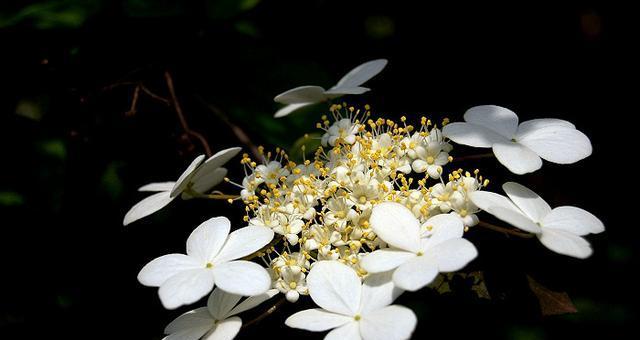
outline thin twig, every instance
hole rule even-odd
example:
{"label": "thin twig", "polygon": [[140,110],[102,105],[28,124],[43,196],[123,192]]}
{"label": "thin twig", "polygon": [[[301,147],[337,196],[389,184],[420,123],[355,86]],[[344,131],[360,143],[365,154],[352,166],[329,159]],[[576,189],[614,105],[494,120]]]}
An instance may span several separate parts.
{"label": "thin twig", "polygon": [[127,116],[131,116],[135,115],[138,101],[139,97],[140,87],[138,84],[135,89],[133,95],[131,104],[130,109],[124,114]]}
{"label": "thin twig", "polygon": [[142,91],[153,99],[154,99],[163,103],[166,105],[170,106],[171,105],[171,101],[170,100],[166,98],[156,94],[149,89],[141,83],[140,84],[139,86]]}
{"label": "thin twig", "polygon": [[534,234],[521,232],[511,229],[499,226],[482,221],[478,222],[478,226],[484,227],[484,228],[503,233],[523,238],[530,238],[534,237]]}
{"label": "thin twig", "polygon": [[454,163],[456,161],[462,161],[479,159],[495,157],[493,153],[485,153],[483,154],[471,155],[458,157],[454,157],[453,159]]}
{"label": "thin twig", "polygon": [[242,328],[246,328],[262,320],[275,312],[279,306],[280,307],[286,300],[286,297],[281,297],[276,303],[266,310],[266,311],[255,318],[246,323],[242,325]]}
{"label": "thin twig", "polygon": [[170,96],[171,102],[179,119],[181,125],[185,133],[194,137],[198,139],[201,143],[204,149],[207,156],[211,156],[212,152],[206,139],[203,135],[197,132],[190,129],[187,122],[175,92],[174,86],[173,79],[169,72],[166,70],[164,74]]}
{"label": "thin twig", "polygon": [[229,120],[226,114],[219,108],[203,99],[199,94],[194,96],[206,107],[228,126],[241,143],[248,147],[256,159],[262,159],[263,156],[259,153],[258,149],[254,143],[251,140],[246,132]]}

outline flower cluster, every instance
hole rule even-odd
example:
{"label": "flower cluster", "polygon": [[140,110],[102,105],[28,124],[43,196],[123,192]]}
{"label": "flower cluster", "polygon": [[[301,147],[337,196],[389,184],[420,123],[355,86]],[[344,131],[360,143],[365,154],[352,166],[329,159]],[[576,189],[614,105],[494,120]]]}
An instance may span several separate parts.
{"label": "flower cluster", "polygon": [[[329,105],[329,116],[322,116],[316,127],[322,130],[321,144],[310,158],[295,162],[280,147],[269,153],[260,147],[254,158],[244,153],[240,161],[246,173],[235,181],[225,177],[227,171],[220,167],[239,152],[239,148],[223,150],[205,161],[203,156],[197,157],[177,182],[157,183],[140,188],[160,192],[135,205],[125,218],[126,224],[155,212],[176,197],[223,199],[244,204],[244,227],[231,232],[231,222],[226,217],[214,217],[202,223],[188,238],[186,254],[169,254],[153,260],[142,269],[138,277],[142,284],[159,288],[159,297],[168,310],[196,302],[213,290],[207,306],[184,314],[166,328],[170,339],[234,338],[243,322],[236,315],[280,293],[292,304],[307,294],[320,308],[295,313],[286,322],[287,326],[315,331],[332,330],[326,338],[371,339],[402,339],[410,337],[417,322],[411,309],[391,304],[402,292],[419,290],[433,282],[438,274],[461,270],[478,255],[476,248],[465,236],[472,227],[484,224],[477,215],[482,211],[537,237],[545,247],[558,253],[579,258],[588,257],[593,250],[583,236],[604,231],[602,222],[583,209],[567,206],[553,209],[530,189],[511,181],[503,186],[508,197],[484,190],[490,182],[477,171],[451,167],[453,142],[476,147],[491,147],[498,161],[518,175],[541,168],[542,159],[561,164],[576,162],[592,153],[590,141],[570,123],[557,119],[537,119],[518,124],[518,115],[507,109],[490,105],[471,108],[464,116],[465,122],[449,123],[448,118],[436,123],[423,116],[412,123],[404,116],[398,120],[374,118],[368,105],[358,108],[342,103]],[[340,95],[365,93],[368,89],[359,86],[384,69],[387,60],[377,60],[356,67],[330,90],[314,87],[300,87],[279,95],[275,100],[290,105],[276,115],[283,116],[300,107],[335,98]],[[240,189],[237,196],[211,191],[223,178]],[[242,296],[250,296],[235,308]]]}

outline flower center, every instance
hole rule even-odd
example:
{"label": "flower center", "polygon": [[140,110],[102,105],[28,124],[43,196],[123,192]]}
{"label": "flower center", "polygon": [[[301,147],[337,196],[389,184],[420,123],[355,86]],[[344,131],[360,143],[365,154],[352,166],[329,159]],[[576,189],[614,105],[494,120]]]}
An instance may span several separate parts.
{"label": "flower center", "polygon": [[426,160],[427,163],[431,165],[432,164],[434,164],[434,158],[432,156],[428,156]]}
{"label": "flower center", "polygon": [[424,254],[424,252],[422,251],[420,251],[415,254],[418,256],[423,256]]}
{"label": "flower center", "polygon": [[356,314],[354,317],[355,320],[357,321],[361,320],[361,316],[360,314]]}
{"label": "flower center", "polygon": [[212,269],[214,267],[213,263],[209,262],[206,264],[206,269]]}

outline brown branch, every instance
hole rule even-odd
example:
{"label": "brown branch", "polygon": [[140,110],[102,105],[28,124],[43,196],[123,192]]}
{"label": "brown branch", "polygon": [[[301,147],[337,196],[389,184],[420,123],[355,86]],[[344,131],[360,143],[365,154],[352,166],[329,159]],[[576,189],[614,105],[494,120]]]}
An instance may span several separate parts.
{"label": "brown branch", "polygon": [[474,160],[479,159],[495,157],[493,153],[483,153],[485,154],[470,155],[458,157],[453,157],[453,161],[459,161]]}
{"label": "brown branch", "polygon": [[228,119],[227,115],[220,109],[213,104],[209,103],[200,96],[196,94],[196,98],[206,107],[213,113],[224,123],[229,127],[239,141],[243,144],[248,147],[255,158],[259,160],[263,158],[263,157],[259,152],[256,146],[251,140],[247,133]]}
{"label": "brown branch", "polygon": [[191,135],[199,140],[205,150],[206,156],[211,156],[212,154],[210,147],[205,137],[201,134],[195,131],[191,130],[187,122],[184,114],[177,98],[172,77],[168,71],[165,71],[164,75],[170,95],[170,99],[173,106],[178,117],[183,130],[187,135]]}
{"label": "brown branch", "polygon": [[503,233],[523,238],[533,238],[534,234],[522,232],[507,228],[491,224],[486,222],[480,221],[477,226],[485,227],[484,228]]}
{"label": "brown branch", "polygon": [[153,99],[161,102],[165,104],[166,105],[171,106],[171,102],[170,100],[166,98],[156,94],[149,89],[141,83],[140,82],[139,88],[146,94]]}
{"label": "brown branch", "polygon": [[246,323],[242,325],[242,328],[246,328],[264,319],[275,312],[286,300],[286,298],[282,296],[276,303],[266,310],[266,311],[255,318]]}
{"label": "brown branch", "polygon": [[130,109],[124,114],[127,116],[132,116],[136,114],[137,102],[138,104],[140,89],[141,89],[139,85],[135,88],[133,95],[131,104]]}

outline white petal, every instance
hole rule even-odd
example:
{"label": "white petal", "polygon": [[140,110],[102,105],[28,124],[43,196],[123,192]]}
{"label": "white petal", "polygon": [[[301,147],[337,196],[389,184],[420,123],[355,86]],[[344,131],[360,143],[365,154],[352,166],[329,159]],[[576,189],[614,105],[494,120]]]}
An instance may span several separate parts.
{"label": "white petal", "polygon": [[164,207],[168,204],[174,199],[170,197],[169,192],[159,192],[148,197],[142,200],[133,206],[126,214],[123,221],[123,225],[125,226],[137,220],[147,216],[159,210]]}
{"label": "white petal", "polygon": [[385,242],[395,247],[412,252],[418,252],[420,245],[420,227],[419,222],[410,210],[403,205],[393,202],[383,202],[374,206],[369,220],[373,231]]}
{"label": "white petal", "polygon": [[214,265],[213,270],[216,285],[221,289],[229,293],[247,296],[259,295],[267,291],[271,284],[271,279],[265,268],[253,262],[247,261],[233,261]]}
{"label": "white petal", "polygon": [[494,206],[496,207],[489,207],[488,209],[484,210],[497,218],[510,224],[513,226],[525,231],[533,233],[541,233],[541,228],[527,216],[520,212],[510,209]]}
{"label": "white petal", "polygon": [[194,334],[188,334],[185,338],[198,339],[213,327],[214,320],[205,307],[201,307],[183,314],[178,317],[166,326],[164,333],[167,334],[172,334],[189,330]]}
{"label": "white petal", "polygon": [[309,106],[314,104],[316,104],[312,102],[308,102],[306,103],[290,104],[283,107],[277,111],[274,115],[275,118],[279,118],[287,116],[292,113],[304,107]]}
{"label": "white petal", "polygon": [[216,264],[233,260],[252,254],[266,245],[273,240],[274,233],[270,228],[259,226],[248,226],[234,231],[229,235],[227,240],[222,249],[213,260]]}
{"label": "white petal", "polygon": [[597,217],[583,209],[571,206],[562,206],[553,209],[550,214],[547,215],[542,222],[542,225],[545,230],[548,228],[563,230],[580,236],[592,233],[599,233],[604,231],[604,225]]}
{"label": "white petal", "polygon": [[202,223],[192,232],[187,240],[187,254],[204,262],[211,262],[216,255],[218,254],[225,243],[230,230],[230,221],[225,217],[214,217]]}
{"label": "white petal", "polygon": [[361,302],[360,313],[363,314],[385,307],[393,303],[395,300],[403,291],[394,285],[392,277],[393,271],[389,271],[384,273],[370,274],[364,280],[362,287]]}
{"label": "white petal", "polygon": [[378,59],[376,60],[368,61],[356,67],[350,71],[343,77],[342,77],[334,87],[357,87],[361,85],[382,71],[386,66],[388,61],[385,59]]}
{"label": "white petal", "polygon": [[172,276],[163,283],[158,291],[161,302],[166,309],[174,309],[178,307],[196,302],[209,293],[213,289],[214,283],[214,279],[211,270],[202,268],[200,269],[192,269],[184,271]]}
{"label": "white petal", "polygon": [[343,95],[357,95],[365,93],[371,90],[369,88],[361,87],[334,87],[324,92],[326,93],[324,94],[326,95],[330,98],[335,98],[339,97]]}
{"label": "white petal", "polygon": [[242,297],[241,295],[234,294],[228,293],[222,290],[217,286],[210,295],[207,301],[207,307],[210,314],[217,320],[221,320],[226,319],[229,313]]}
{"label": "white petal", "polygon": [[242,320],[238,317],[231,317],[231,318],[218,322],[213,332],[212,332],[202,340],[230,340],[234,339],[239,332],[241,328],[242,324]]}
{"label": "white petal", "polygon": [[540,242],[549,249],[557,253],[582,259],[589,257],[593,252],[588,241],[581,237],[566,231],[555,229],[548,229],[544,228],[542,234],[538,235]]}
{"label": "white petal", "polygon": [[282,93],[278,95],[274,98],[274,101],[279,103],[286,104],[317,103],[322,101],[326,98],[324,94],[325,89],[319,86],[301,86],[289,90]]}
{"label": "white petal", "polygon": [[449,214],[441,214],[429,218],[424,224],[427,228],[431,226],[432,230],[431,235],[426,243],[426,249],[436,246],[441,243],[454,238],[461,238],[464,233],[464,226],[460,218]]}
{"label": "white petal", "polygon": [[329,330],[343,325],[354,320],[353,317],[347,316],[326,311],[322,309],[308,309],[296,313],[290,316],[285,320],[285,324],[289,327],[307,330],[316,332]]}
{"label": "white petal", "polygon": [[541,222],[547,214],[551,212],[551,207],[537,194],[528,188],[520,184],[513,182],[507,182],[502,185],[503,189],[515,205],[531,219],[537,223]]}
{"label": "white petal", "polygon": [[518,142],[532,150],[542,158],[548,161],[561,164],[567,164],[574,163],[589,156],[592,152],[592,147],[589,138],[583,133],[576,129],[558,125],[555,125],[536,130],[518,139]]}
{"label": "white petal", "polygon": [[418,256],[406,262],[397,268],[393,273],[393,281],[399,288],[410,291],[416,291],[426,286],[434,280],[438,273],[438,269],[437,264],[434,258],[426,255],[424,256]]}
{"label": "white petal", "polygon": [[160,182],[156,183],[151,183],[143,186],[138,189],[138,191],[147,192],[153,192],[168,191],[172,190],[172,189],[175,184],[175,182]]}
{"label": "white petal", "polygon": [[506,142],[504,143],[495,143],[492,148],[495,155],[499,162],[512,172],[519,175],[536,171],[542,166],[542,161],[538,155],[533,151],[525,146],[518,143],[510,142]]}
{"label": "white petal", "polygon": [[368,254],[362,258],[360,264],[367,272],[374,273],[378,273],[388,271],[397,267],[408,260],[416,256],[415,253],[397,249],[390,249],[380,249]]}
{"label": "white petal", "polygon": [[523,122],[518,126],[517,134],[516,135],[518,139],[538,130],[550,126],[561,126],[569,128],[576,128],[573,124],[567,121],[559,119],[551,118],[545,118],[541,119],[534,119]]}
{"label": "white petal", "polygon": [[[223,168],[218,168],[208,172],[206,175],[205,175],[192,179],[192,188],[195,192],[203,194],[207,192],[217,185],[222,182],[227,174],[227,169]],[[182,194],[185,195],[185,193]]]}
{"label": "white petal", "polygon": [[469,194],[469,196],[471,201],[479,208],[486,211],[490,207],[499,206],[507,209],[511,209],[516,211],[520,211],[513,203],[510,199],[502,195],[496,193],[484,191],[476,191]]}
{"label": "white petal", "polygon": [[417,318],[413,311],[403,306],[397,305],[392,305],[363,315],[360,324],[360,334],[364,340],[401,340],[410,338],[417,324]]}
{"label": "white petal", "polygon": [[491,147],[495,143],[509,141],[506,137],[502,136],[495,132],[482,126],[468,123],[457,122],[455,123],[451,123],[445,126],[442,131],[443,135],[458,144],[467,145],[474,147],[485,148]]}
{"label": "white petal", "polygon": [[324,338],[324,340],[347,340],[345,339],[354,340],[358,340],[362,339],[360,333],[360,328],[358,322],[352,321],[340,327],[336,328],[327,334]]}
{"label": "white petal", "polygon": [[228,316],[232,316],[243,312],[251,309],[259,305],[265,301],[270,299],[280,292],[276,289],[271,289],[264,293],[249,297],[243,301],[234,308],[229,312]]}
{"label": "white petal", "polygon": [[351,268],[337,261],[322,261],[314,263],[307,277],[307,282],[310,295],[314,302],[319,306],[330,312],[352,316],[356,314],[360,305],[361,287],[361,282],[355,271]]}
{"label": "white petal", "polygon": [[466,122],[482,126],[491,130],[508,139],[514,138],[518,125],[518,116],[512,111],[503,107],[492,105],[483,105],[470,108],[470,109],[465,112],[464,117]]}
{"label": "white petal", "polygon": [[209,172],[222,166],[238,154],[242,149],[241,147],[233,147],[231,148],[225,149],[218,152],[206,160],[198,169],[194,177],[194,181],[198,179],[200,176],[205,175]]}
{"label": "white petal", "polygon": [[169,254],[157,258],[148,263],[142,268],[137,277],[138,281],[145,286],[158,287],[171,277],[183,271],[192,269],[203,268],[203,263],[202,263],[196,259],[183,254]]}
{"label": "white petal", "polygon": [[175,197],[179,195],[187,186],[191,178],[195,175],[195,171],[197,167],[201,164],[205,157],[205,155],[200,155],[195,158],[192,162],[187,168],[180,176],[171,192],[171,197]]}
{"label": "white petal", "polygon": [[430,250],[428,255],[435,257],[438,267],[439,272],[450,272],[457,271],[463,268],[471,261],[476,258],[478,254],[477,250],[473,244],[467,240],[462,238],[455,239],[451,239],[438,245]]}

